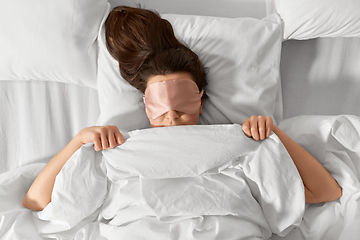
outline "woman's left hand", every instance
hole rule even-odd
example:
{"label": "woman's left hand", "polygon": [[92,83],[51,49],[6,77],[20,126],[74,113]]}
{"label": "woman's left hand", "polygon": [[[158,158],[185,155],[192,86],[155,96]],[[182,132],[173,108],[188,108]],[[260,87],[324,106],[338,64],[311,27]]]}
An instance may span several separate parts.
{"label": "woman's left hand", "polygon": [[271,132],[273,129],[273,120],[270,116],[265,117],[260,115],[261,116],[255,116],[253,115],[252,117],[245,120],[242,125],[242,129],[244,132],[246,136],[251,137],[256,141],[260,140],[264,140],[266,138],[270,136]]}

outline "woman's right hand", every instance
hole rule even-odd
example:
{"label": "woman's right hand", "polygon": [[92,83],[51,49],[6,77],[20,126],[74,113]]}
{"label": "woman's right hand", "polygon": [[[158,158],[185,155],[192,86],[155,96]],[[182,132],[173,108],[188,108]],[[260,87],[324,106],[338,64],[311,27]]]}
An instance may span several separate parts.
{"label": "woman's right hand", "polygon": [[112,125],[108,125],[104,126],[95,126],[84,128],[75,136],[82,145],[92,142],[94,143],[94,147],[95,151],[97,151],[114,148],[115,147],[124,143],[124,139],[122,135],[116,126]]}

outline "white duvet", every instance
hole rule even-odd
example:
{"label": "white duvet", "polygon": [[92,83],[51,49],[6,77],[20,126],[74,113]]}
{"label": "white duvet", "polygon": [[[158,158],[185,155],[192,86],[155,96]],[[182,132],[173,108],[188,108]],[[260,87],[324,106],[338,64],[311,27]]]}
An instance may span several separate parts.
{"label": "white duvet", "polygon": [[42,212],[33,212],[21,206],[22,199],[32,181],[44,165],[40,164],[29,165],[0,175],[0,239],[188,239],[355,239],[359,235],[360,211],[360,122],[359,118],[348,116],[326,117],[303,117],[284,121],[280,126],[292,137],[308,149],[332,173],[343,189],[343,196],[338,200],[324,204],[305,205],[303,184],[291,159],[275,134],[264,141],[256,142],[243,135],[240,125],[183,126],[142,130],[130,132],[124,144],[111,150],[96,153],[91,146],[84,146],[71,157],[57,177],[51,202]]}

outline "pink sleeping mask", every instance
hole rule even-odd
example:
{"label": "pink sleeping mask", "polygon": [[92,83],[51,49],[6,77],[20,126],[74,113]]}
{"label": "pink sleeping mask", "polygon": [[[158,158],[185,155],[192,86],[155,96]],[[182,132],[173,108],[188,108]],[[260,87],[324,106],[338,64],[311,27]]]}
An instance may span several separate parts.
{"label": "pink sleeping mask", "polygon": [[187,79],[176,79],[172,80],[169,80],[153,83],[148,86],[145,91],[144,100],[146,111],[148,118],[152,119],[156,119],[164,114],[169,111],[173,110],[189,114],[195,114],[199,109],[201,105],[201,98],[203,94],[203,90],[199,93],[198,87],[194,81]]}

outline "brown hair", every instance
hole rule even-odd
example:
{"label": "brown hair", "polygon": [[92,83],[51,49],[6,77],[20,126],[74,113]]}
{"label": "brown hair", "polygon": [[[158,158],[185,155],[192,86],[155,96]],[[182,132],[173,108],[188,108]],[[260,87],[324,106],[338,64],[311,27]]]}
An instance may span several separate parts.
{"label": "brown hair", "polygon": [[170,23],[166,20],[161,18],[158,13],[148,10],[140,8],[136,8],[120,6],[113,9],[110,13],[105,23],[105,28],[107,48],[110,53],[119,63],[120,72],[123,78],[140,91],[144,93],[146,88],[146,84],[149,77],[156,75],[164,75],[179,72],[187,72],[192,76],[200,91],[206,86],[204,67],[196,54],[183,44],[175,37],[173,29]]}

